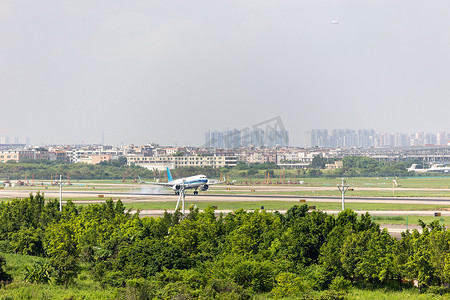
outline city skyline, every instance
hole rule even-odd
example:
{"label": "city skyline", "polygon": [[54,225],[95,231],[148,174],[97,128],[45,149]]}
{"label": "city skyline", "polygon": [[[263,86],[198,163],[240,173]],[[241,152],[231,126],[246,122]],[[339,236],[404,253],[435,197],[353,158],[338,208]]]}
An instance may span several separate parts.
{"label": "city skyline", "polygon": [[360,148],[382,147],[386,146],[397,147],[420,146],[431,145],[445,146],[449,144],[450,140],[450,134],[446,132],[431,133],[421,131],[413,133],[387,132],[377,132],[373,129],[334,129],[330,130],[326,129],[314,129],[310,131],[310,147],[325,147],[336,148],[340,147],[353,148]]}
{"label": "city skyline", "polygon": [[[422,146],[427,145],[449,145],[450,141],[450,133],[441,131],[435,133],[422,131],[405,133],[403,132],[378,132],[374,129],[313,129],[308,131],[309,137],[309,143],[306,145],[290,145],[289,138],[290,132],[284,129],[282,130],[274,130],[270,133],[263,130],[248,130],[250,129],[239,130],[235,129],[222,131],[214,130],[207,131],[204,135],[204,143],[200,145],[187,144],[183,145],[163,144],[157,141],[148,141],[141,145],[153,143],[169,146],[203,147],[210,148],[230,148],[255,146],[256,147],[265,146],[269,147],[276,146],[311,147],[329,147],[333,148],[344,147],[350,148],[359,147],[365,148],[389,146],[394,147]],[[118,146],[121,144],[104,143],[104,139],[96,143],[76,143],[60,144],[51,142],[47,144],[37,144],[32,142],[29,137],[18,137],[0,136],[0,146],[15,145],[33,146],[35,147],[51,145],[111,145]],[[139,144],[131,142],[130,144]]]}

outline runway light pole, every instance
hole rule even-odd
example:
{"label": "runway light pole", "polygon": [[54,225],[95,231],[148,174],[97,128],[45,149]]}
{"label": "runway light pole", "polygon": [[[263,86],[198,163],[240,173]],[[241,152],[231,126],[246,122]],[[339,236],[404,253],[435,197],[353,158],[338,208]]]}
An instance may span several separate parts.
{"label": "runway light pole", "polygon": [[[342,194],[342,210],[345,210],[345,194],[349,188],[349,185],[345,185],[345,181],[343,177],[342,180],[342,184],[341,186],[337,185],[337,186],[339,190]],[[354,190],[352,189],[350,189],[350,190]]]}

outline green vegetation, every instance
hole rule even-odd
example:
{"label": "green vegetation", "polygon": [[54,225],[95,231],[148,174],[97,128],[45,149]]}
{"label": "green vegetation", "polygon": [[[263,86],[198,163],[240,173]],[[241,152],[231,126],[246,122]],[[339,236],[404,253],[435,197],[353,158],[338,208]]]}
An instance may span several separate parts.
{"label": "green vegetation", "polygon": [[109,162],[102,162],[96,165],[85,164],[81,163],[68,163],[56,161],[34,160],[25,160],[19,163],[12,161],[0,164],[0,178],[15,180],[31,180],[34,175],[35,180],[50,180],[52,176],[56,181],[56,173],[66,177],[69,172],[71,179],[121,179],[124,177],[127,179],[137,179],[137,176],[146,177],[153,177],[155,173],[144,168],[136,166],[127,166],[125,157],[118,160]]}
{"label": "green vegetation", "polygon": [[[52,298],[61,299],[105,299],[109,298],[134,299],[261,299],[273,298],[308,299],[380,298],[381,290],[394,298],[398,295],[410,297],[421,296],[433,298],[450,292],[446,284],[450,281],[450,230],[443,228],[437,219],[426,226],[422,221],[423,233],[417,231],[405,232],[399,241],[381,229],[369,214],[359,216],[349,209],[334,216],[318,211],[308,212],[308,205],[290,207],[284,215],[276,212],[236,210],[232,213],[215,216],[214,209],[208,207],[202,212],[192,207],[184,220],[179,212],[172,214],[166,212],[162,218],[142,218],[127,211],[121,201],[114,202],[110,199],[100,204],[77,206],[70,201],[60,213],[57,201],[45,201],[41,194],[27,198],[0,203],[0,247],[6,264],[0,263],[0,275],[10,278],[0,290],[0,297],[12,299]],[[417,280],[419,289],[412,287],[411,280]]]}
{"label": "green vegetation", "polygon": [[335,159],[330,159],[324,158],[318,155],[315,155],[310,165],[311,168],[318,169],[324,169],[327,163],[328,164],[333,163],[337,160]]}

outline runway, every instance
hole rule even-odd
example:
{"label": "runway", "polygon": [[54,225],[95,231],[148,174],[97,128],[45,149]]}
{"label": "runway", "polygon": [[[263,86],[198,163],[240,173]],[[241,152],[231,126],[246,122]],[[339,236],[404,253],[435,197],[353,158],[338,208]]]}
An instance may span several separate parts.
{"label": "runway", "polygon": [[[96,190],[88,191],[76,191],[72,190],[66,191],[63,190],[63,199],[71,199],[75,202],[85,203],[95,203],[94,198],[98,198],[98,201],[105,201],[100,198],[107,198],[120,199],[124,202],[158,202],[177,201],[179,197],[171,193],[163,193],[159,194],[132,192],[117,192]],[[224,201],[231,202],[272,201],[287,201],[298,202],[302,199],[317,202],[341,202],[341,197],[335,196],[310,196],[288,195],[266,194],[215,194],[201,193],[197,195],[187,194],[186,199],[190,201],[202,201],[217,202]],[[349,203],[375,203],[398,204],[418,204],[441,205],[450,205],[450,197],[426,197],[422,198],[408,197],[345,197],[345,201]],[[35,194],[37,190],[19,190],[5,189],[0,191],[0,199],[24,198],[29,196],[30,192]],[[59,198],[59,190],[42,190],[46,198]],[[90,198],[85,200],[81,198]]]}

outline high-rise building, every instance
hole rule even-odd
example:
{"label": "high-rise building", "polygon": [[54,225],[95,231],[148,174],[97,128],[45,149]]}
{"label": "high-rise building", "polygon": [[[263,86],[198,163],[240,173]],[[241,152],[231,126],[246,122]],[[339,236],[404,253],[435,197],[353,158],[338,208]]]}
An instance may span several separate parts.
{"label": "high-rise building", "polygon": [[312,130],[311,131],[311,147],[317,147],[315,146],[322,147],[329,147],[332,146],[328,144],[325,140],[328,136],[328,130],[326,129],[314,129]]}
{"label": "high-rise building", "polygon": [[330,135],[326,129],[315,129],[311,131],[311,146],[326,147],[337,148],[335,147],[354,148],[389,147],[406,147],[411,146],[440,145],[447,145],[450,139],[449,133],[441,132],[436,134],[423,132],[418,132],[413,134],[397,133],[376,133],[374,129],[361,129],[356,131],[348,129],[332,129]]}
{"label": "high-rise building", "polygon": [[279,146],[289,146],[289,132],[284,130],[275,130],[269,128],[264,131],[262,130],[237,130],[237,129],[220,132],[221,131],[209,131],[205,133],[205,147],[230,149],[233,148],[254,146],[257,147],[264,146],[268,147]]}

